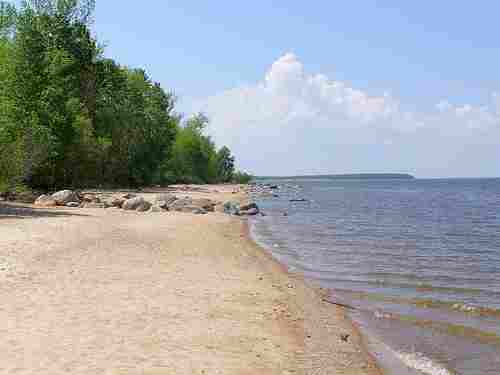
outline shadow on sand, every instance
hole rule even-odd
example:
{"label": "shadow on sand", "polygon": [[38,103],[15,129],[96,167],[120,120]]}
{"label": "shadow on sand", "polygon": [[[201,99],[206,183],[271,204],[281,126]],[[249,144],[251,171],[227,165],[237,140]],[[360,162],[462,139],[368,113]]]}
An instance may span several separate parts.
{"label": "shadow on sand", "polygon": [[4,202],[0,202],[0,219],[25,219],[32,218],[55,217],[62,217],[79,216],[84,217],[89,215],[87,215],[77,213],[73,213],[68,209],[50,209],[36,208],[26,205],[16,203]]}

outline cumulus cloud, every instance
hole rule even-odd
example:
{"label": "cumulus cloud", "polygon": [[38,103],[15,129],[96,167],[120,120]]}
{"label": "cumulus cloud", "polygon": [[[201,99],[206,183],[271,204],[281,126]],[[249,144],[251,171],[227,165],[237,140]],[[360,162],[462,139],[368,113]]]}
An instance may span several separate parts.
{"label": "cumulus cloud", "polygon": [[195,102],[190,109],[204,112],[212,119],[211,131],[218,144],[227,144],[234,152],[243,168],[257,174],[285,175],[290,174],[368,172],[408,172],[423,176],[463,176],[498,175],[500,137],[500,94],[493,94],[491,103],[480,107],[467,104],[455,105],[444,99],[427,112],[406,111],[400,100],[388,93],[373,95],[321,74],[308,74],[302,63],[293,53],[287,53],[272,64],[261,82],[229,90]]}

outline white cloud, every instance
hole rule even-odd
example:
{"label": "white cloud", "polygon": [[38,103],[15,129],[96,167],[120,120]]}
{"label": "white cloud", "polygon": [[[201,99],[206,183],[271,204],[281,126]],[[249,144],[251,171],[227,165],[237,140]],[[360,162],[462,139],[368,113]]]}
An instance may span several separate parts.
{"label": "white cloud", "polygon": [[194,103],[192,110],[203,110],[212,120],[211,131],[218,144],[227,144],[236,155],[242,167],[258,174],[334,173],[351,172],[409,172],[424,176],[499,175],[499,156],[494,152],[500,145],[500,95],[493,93],[491,106],[455,105],[444,99],[428,112],[418,112],[406,111],[398,99],[387,93],[378,96],[350,87],[343,82],[331,79],[321,74],[307,74],[303,65],[293,53],[287,53],[273,63],[262,81],[255,84],[226,91]]}
{"label": "white cloud", "polygon": [[495,93],[492,94],[493,105],[496,111],[497,115],[499,115],[500,117],[500,94],[499,94],[495,92]]}

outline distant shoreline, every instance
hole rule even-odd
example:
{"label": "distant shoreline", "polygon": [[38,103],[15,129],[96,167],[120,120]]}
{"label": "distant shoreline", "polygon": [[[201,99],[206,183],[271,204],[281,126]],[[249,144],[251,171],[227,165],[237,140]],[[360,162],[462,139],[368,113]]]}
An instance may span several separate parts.
{"label": "distant shoreline", "polygon": [[359,174],[336,174],[314,175],[285,176],[259,176],[255,177],[255,180],[281,180],[294,179],[298,180],[303,179],[399,179],[412,180],[417,178],[409,174],[391,173],[361,173]]}

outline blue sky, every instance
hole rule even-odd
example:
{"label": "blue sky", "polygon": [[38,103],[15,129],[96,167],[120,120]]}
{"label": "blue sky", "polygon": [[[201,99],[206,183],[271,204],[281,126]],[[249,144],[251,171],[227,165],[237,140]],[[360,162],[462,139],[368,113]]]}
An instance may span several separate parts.
{"label": "blue sky", "polygon": [[334,1],[167,1],[98,1],[93,28],[99,39],[107,45],[106,54],[129,66],[145,68],[154,79],[180,96],[179,108],[186,113],[203,109],[212,120],[210,131],[218,144],[228,144],[235,154],[241,167],[256,174],[340,173],[361,172],[407,172],[422,177],[470,176],[500,176],[500,85],[500,42],[498,34],[499,2],[493,1]]}
{"label": "blue sky", "polygon": [[119,6],[110,1],[98,1],[95,28],[100,38],[108,43],[107,53],[131,65],[146,65],[154,77],[174,88],[183,96],[195,96],[206,95],[241,84],[258,80],[271,63],[284,53],[292,51],[300,57],[311,71],[333,74],[359,88],[376,91],[391,90],[403,98],[424,103],[450,97],[468,101],[479,102],[500,86],[498,71],[500,52],[497,28],[500,3],[493,1],[459,2],[453,1],[424,1],[412,2],[390,1],[323,1],[319,2],[257,1],[248,2],[221,1],[213,2],[189,1],[157,1],[152,6],[123,0]]}

